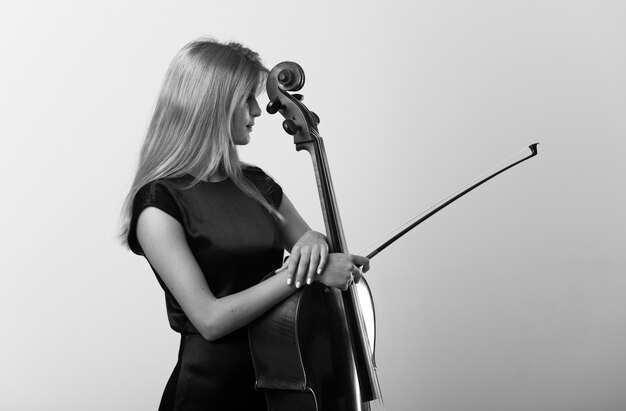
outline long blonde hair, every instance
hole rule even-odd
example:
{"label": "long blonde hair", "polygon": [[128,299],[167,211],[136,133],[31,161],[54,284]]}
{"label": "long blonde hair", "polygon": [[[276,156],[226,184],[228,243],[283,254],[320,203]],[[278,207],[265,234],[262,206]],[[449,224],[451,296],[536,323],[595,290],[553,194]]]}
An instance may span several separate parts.
{"label": "long blonde hair", "polygon": [[131,188],[123,205],[121,238],[125,243],[128,235],[134,198],[141,187],[157,179],[179,177],[189,174],[195,176],[194,184],[215,174],[222,174],[229,178],[245,193],[257,201],[280,221],[280,216],[259,191],[243,176],[242,167],[235,145],[231,139],[233,114],[236,108],[245,102],[250,93],[262,90],[268,71],[262,64],[257,53],[237,43],[224,44],[211,40],[200,39],[187,44],[174,58],[167,72],[140,154],[138,168]]}

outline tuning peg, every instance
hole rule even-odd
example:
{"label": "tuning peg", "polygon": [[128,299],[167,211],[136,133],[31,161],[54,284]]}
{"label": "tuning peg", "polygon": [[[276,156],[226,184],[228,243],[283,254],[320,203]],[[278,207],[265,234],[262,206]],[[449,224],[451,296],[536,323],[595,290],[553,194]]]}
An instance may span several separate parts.
{"label": "tuning peg", "polygon": [[270,114],[274,114],[285,107],[282,104],[279,99],[274,99],[269,102],[266,108],[267,112]]}
{"label": "tuning peg", "polygon": [[288,119],[283,122],[283,129],[290,135],[295,135],[297,132],[299,128],[292,119]]}
{"label": "tuning peg", "polygon": [[284,84],[282,85],[289,83],[292,79],[293,76],[292,75],[291,71],[287,70],[282,70],[278,75],[278,79],[279,83]]}
{"label": "tuning peg", "polygon": [[311,112],[311,114],[318,125],[320,123],[320,119],[318,115],[314,112]]}
{"label": "tuning peg", "polygon": [[297,94],[293,94],[292,97],[299,101],[303,101],[304,97],[302,94],[296,93]]}

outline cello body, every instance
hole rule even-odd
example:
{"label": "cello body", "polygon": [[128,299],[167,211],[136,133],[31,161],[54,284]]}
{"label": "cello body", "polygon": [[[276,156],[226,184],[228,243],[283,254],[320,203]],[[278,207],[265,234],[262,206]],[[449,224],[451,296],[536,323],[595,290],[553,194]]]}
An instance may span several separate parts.
{"label": "cello body", "polygon": [[341,312],[343,302],[339,290],[328,289],[317,282],[295,293],[261,318],[250,328],[251,348],[257,379],[256,384],[258,388],[264,389],[270,410],[358,410],[360,399],[357,395],[353,361],[345,319]]}
{"label": "cello body", "polygon": [[[316,283],[304,287],[274,307],[249,326],[250,347],[256,374],[256,387],[265,391],[269,410],[353,411],[371,410],[371,401],[382,400],[373,357],[374,322],[365,320],[374,318],[372,299],[365,278],[353,285],[345,292]],[[296,149],[308,151],[312,159],[323,212],[330,252],[347,252],[346,246],[322,139],[317,132],[318,117],[301,103],[302,95],[290,95],[287,91],[298,91],[304,84],[304,73],[297,63],[285,62],[273,67],[266,82],[269,99],[268,111],[272,114],[279,111],[286,119],[283,126],[287,133],[293,135]],[[364,294],[369,301],[364,304],[359,303]]]}

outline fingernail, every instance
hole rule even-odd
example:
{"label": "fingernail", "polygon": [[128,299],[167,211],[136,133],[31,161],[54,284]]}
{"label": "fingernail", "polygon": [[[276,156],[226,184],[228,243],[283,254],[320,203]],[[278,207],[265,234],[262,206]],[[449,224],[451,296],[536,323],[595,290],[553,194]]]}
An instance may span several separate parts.
{"label": "fingernail", "polygon": [[295,286],[297,287],[295,288],[300,288],[301,283],[299,282],[301,281],[297,281]]}
{"label": "fingernail", "polygon": [[290,277],[287,281],[287,285],[291,285],[292,281],[292,280]]}
{"label": "fingernail", "polygon": [[312,278],[308,277],[310,278],[307,278],[307,283],[309,286],[312,282]]}

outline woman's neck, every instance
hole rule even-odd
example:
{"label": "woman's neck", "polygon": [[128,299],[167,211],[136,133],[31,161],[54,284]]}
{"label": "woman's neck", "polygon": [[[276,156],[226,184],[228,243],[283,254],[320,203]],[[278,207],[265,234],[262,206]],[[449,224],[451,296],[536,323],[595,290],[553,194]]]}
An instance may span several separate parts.
{"label": "woman's neck", "polygon": [[218,182],[224,181],[227,177],[223,174],[217,174],[217,173],[207,177],[206,181],[213,183]]}
{"label": "woman's neck", "polygon": [[212,183],[221,182],[227,179],[228,177],[224,174],[220,173],[216,173],[209,176],[205,178],[198,178],[198,175],[194,173],[188,173],[190,176],[201,181],[208,182]]}

